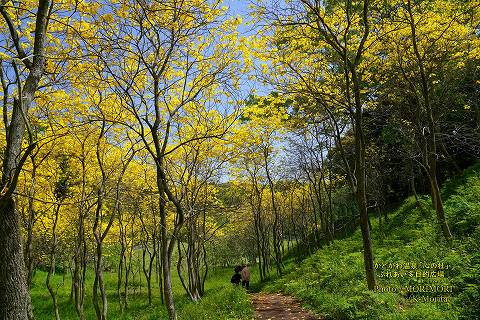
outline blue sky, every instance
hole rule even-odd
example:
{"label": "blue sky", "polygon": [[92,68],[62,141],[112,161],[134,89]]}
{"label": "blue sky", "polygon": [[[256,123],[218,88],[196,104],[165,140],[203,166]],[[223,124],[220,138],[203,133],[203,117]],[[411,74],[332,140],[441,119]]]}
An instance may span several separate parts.
{"label": "blue sky", "polygon": [[[250,19],[250,10],[249,5],[252,4],[252,0],[223,0],[223,4],[229,8],[229,15],[235,16],[240,15],[243,21],[239,28],[240,36],[247,36],[254,35],[256,31],[252,25],[245,25]],[[272,91],[272,89],[263,84],[258,81],[253,80],[248,80],[246,75],[241,87],[242,95],[246,96],[250,91],[255,88],[256,94],[261,95],[266,95]]]}
{"label": "blue sky", "polygon": [[252,2],[248,0],[224,0],[224,4],[229,7],[233,15],[234,14],[239,14],[245,17],[248,13],[248,5]]}

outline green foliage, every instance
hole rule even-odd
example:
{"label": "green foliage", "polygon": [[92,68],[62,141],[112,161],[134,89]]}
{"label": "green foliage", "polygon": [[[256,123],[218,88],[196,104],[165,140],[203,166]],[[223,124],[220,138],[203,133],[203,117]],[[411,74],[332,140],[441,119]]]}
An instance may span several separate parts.
{"label": "green foliage", "polygon": [[395,313],[382,315],[379,319],[384,320],[419,320],[432,319],[443,320],[458,319],[458,315],[454,312],[446,312],[440,308],[437,305],[425,303],[417,303],[404,310],[398,309]]}
{"label": "green foliage", "polygon": [[462,307],[460,319],[480,319],[478,312],[480,309],[480,282],[479,278],[480,272],[480,194],[480,163],[477,164],[466,170],[463,175],[449,180],[445,185],[442,192],[450,197],[445,202],[447,217],[450,222],[452,231],[457,238],[458,245],[462,247],[467,254],[459,258],[468,263],[463,271],[455,279],[458,287],[463,288],[459,294],[457,303]]}
{"label": "green foliage", "polygon": [[480,224],[480,162],[465,171],[464,175],[449,180],[443,189],[443,194],[449,196],[445,204],[448,218],[451,223],[452,232],[456,235],[463,237],[470,235],[475,232]]}
{"label": "green foliage", "polygon": [[460,294],[458,298],[458,304],[463,306],[460,317],[460,319],[480,319],[480,315],[478,314],[478,310],[480,310],[480,282],[479,278],[480,270],[480,255],[477,251],[473,256],[471,260],[471,263],[466,272],[461,275],[461,280],[464,285],[463,290]]}
{"label": "green foliage", "polygon": [[442,196],[446,198],[450,198],[450,196],[454,195],[458,190],[460,188],[466,184],[470,178],[477,176],[478,177],[480,169],[480,162],[477,163],[464,170],[463,174],[461,175],[450,177],[444,184],[442,188]]}

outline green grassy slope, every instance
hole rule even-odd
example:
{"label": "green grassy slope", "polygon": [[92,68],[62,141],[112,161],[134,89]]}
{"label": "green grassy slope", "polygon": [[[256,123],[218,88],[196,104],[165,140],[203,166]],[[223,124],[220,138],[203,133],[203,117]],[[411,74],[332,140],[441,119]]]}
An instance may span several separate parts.
{"label": "green grassy slope", "polygon": [[[436,218],[428,197],[421,197],[419,207],[413,198],[407,198],[400,207],[389,214],[390,219],[382,229],[372,216],[375,262],[442,262],[449,265],[449,269],[445,271],[445,278],[436,278],[437,283],[451,284],[455,287],[449,302],[410,302],[404,293],[385,293],[368,291],[364,277],[363,257],[361,251],[361,236],[359,230],[349,238],[337,241],[319,250],[299,264],[291,263],[287,264],[287,274],[263,285],[262,291],[281,291],[299,298],[305,302],[307,307],[329,319],[480,319],[480,166],[478,164],[465,171],[464,175],[446,182],[443,189],[447,217],[455,238],[451,245],[446,244],[436,223]],[[390,279],[378,278],[378,285],[383,286],[403,284],[421,284],[421,280],[403,278]]]}

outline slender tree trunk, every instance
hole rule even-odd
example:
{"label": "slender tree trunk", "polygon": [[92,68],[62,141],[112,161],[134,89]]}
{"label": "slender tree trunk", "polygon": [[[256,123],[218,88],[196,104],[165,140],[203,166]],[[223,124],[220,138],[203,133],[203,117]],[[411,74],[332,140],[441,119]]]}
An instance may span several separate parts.
{"label": "slender tree trunk", "polygon": [[159,292],[162,306],[164,304],[165,304],[164,298],[163,283],[163,276],[162,257],[161,240],[157,239],[156,241],[157,251],[156,259],[157,277]]}
{"label": "slender tree trunk", "polygon": [[176,320],[177,318],[174,302],[172,286],[171,279],[171,262],[169,252],[169,244],[167,228],[166,217],[166,210],[165,193],[163,187],[162,177],[161,177],[159,172],[157,172],[157,177],[158,181],[157,184],[159,188],[160,197],[159,201],[160,215],[161,239],[162,250],[161,251],[162,268],[163,278],[163,285],[165,301],[169,317],[169,320]]}
{"label": "slender tree trunk", "polygon": [[419,205],[419,198],[416,190],[415,181],[415,175],[413,161],[411,158],[409,162],[410,176],[410,183],[411,191],[414,196],[417,206]]}
{"label": "slender tree trunk", "polygon": [[411,1],[407,0],[407,8],[410,20],[409,21],[413,50],[415,54],[421,78],[421,88],[428,126],[428,135],[426,143],[426,148],[424,157],[426,161],[427,172],[431,187],[431,193],[433,206],[436,210],[437,220],[442,230],[443,235],[447,241],[452,241],[452,235],[446,220],[437,177],[437,157],[436,128],[435,117],[433,107],[430,100],[428,78],[425,69],[423,59],[418,48],[415,22],[412,10]]}
{"label": "slender tree trunk", "polygon": [[[144,247],[142,251],[142,267],[144,275],[146,279],[147,289],[148,301],[148,305],[151,305],[152,301],[152,295],[151,284],[152,272],[153,264],[155,257],[156,253],[154,251],[153,255],[148,248]],[[146,255],[148,252],[148,256],[149,260],[147,263],[146,259]],[[144,244],[144,246],[148,246],[148,241]]]}
{"label": "slender tree trunk", "polygon": [[[321,180],[318,182],[316,187],[314,187],[315,192],[315,196],[317,203],[318,207],[318,211],[321,225],[321,230],[323,234],[325,240],[328,245],[328,229],[325,210],[322,197],[321,190]],[[319,241],[316,246],[320,246],[320,236]]]}
{"label": "slender tree trunk", "polygon": [[364,263],[367,279],[367,283],[369,290],[374,290],[376,284],[372,243],[370,233],[369,221],[367,209],[366,184],[365,146],[363,127],[363,122],[362,107],[360,97],[360,88],[358,79],[354,67],[352,71],[354,97],[355,101],[355,129],[354,127],[355,140],[356,176],[356,196],[360,214],[360,223],[362,235],[363,249]]}
{"label": "slender tree trunk", "polygon": [[[135,236],[134,231],[135,219],[133,219],[130,230],[130,240],[131,238],[129,249],[128,257],[128,261],[126,261],[125,268],[125,272],[124,293],[124,301],[125,309],[129,308],[128,307],[129,287],[129,282],[130,274],[132,271],[133,252],[133,248],[135,244],[134,239]],[[128,243],[127,246],[128,248]]]}
{"label": "slender tree trunk", "polygon": [[261,191],[258,186],[255,173],[251,173],[251,181],[252,185],[251,194],[251,198],[250,203],[252,211],[254,222],[255,232],[255,236],[258,258],[258,263],[260,278],[262,282],[266,277],[266,266],[267,262],[265,258],[265,250],[263,241],[263,237],[266,235],[262,231],[263,228],[261,212],[262,208],[261,205],[262,199],[262,195]]}
{"label": "slender tree trunk", "polygon": [[[165,242],[163,246],[162,253],[163,281],[165,301],[170,320],[176,320],[177,318],[174,302],[172,285],[171,278],[171,265],[170,258],[168,252],[168,247]],[[166,237],[166,233],[164,236]]]}
{"label": "slender tree trunk", "polygon": [[[323,149],[320,153],[321,165],[322,171],[321,178],[321,182],[323,182],[323,187],[325,191],[327,197],[328,203],[328,210],[325,211],[325,219],[327,238],[327,244],[334,241],[334,223],[332,213],[333,215],[331,188],[331,184],[333,180],[331,176],[331,172],[330,168],[325,168],[324,156],[323,156]],[[328,170],[330,187],[327,185],[325,172],[322,170]]]}
{"label": "slender tree trunk", "polygon": [[104,194],[104,188],[106,181],[105,173],[103,169],[100,153],[100,139],[103,137],[105,122],[104,121],[100,136],[97,143],[97,158],[102,174],[102,178],[97,194],[97,205],[95,215],[95,219],[93,227],[93,233],[96,244],[95,275],[92,294],[92,300],[97,318],[99,320],[106,320],[106,311],[107,307],[105,298],[102,304],[102,308],[101,310],[98,295],[98,290],[100,286],[100,291],[104,292],[103,284],[103,280],[102,245],[102,233],[101,229],[102,221],[102,210]]}
{"label": "slender tree trunk", "polygon": [[203,273],[200,284],[200,296],[203,296],[205,293],[205,284],[207,277],[209,273],[209,268],[207,256],[207,252],[205,242],[202,243],[203,257],[203,267],[204,265]]}
{"label": "slender tree trunk", "polygon": [[274,215],[273,228],[272,232],[273,242],[273,246],[275,257],[275,261],[278,274],[282,275],[283,271],[281,254],[279,246],[280,246],[281,236],[279,238],[278,229],[279,217],[278,210],[275,199],[275,195],[274,184],[270,174],[268,163],[268,152],[265,148],[264,153],[264,157],[266,174],[270,187],[271,202]]}
{"label": "slender tree trunk", "polygon": [[126,229],[123,224],[122,217],[120,214],[118,218],[120,229],[119,227],[120,232],[119,236],[120,240],[120,247],[121,245],[118,264],[117,271],[117,295],[119,303],[121,313],[123,314],[125,306],[124,298],[121,293],[121,289],[123,280],[124,271],[124,267],[126,263],[126,259],[125,255],[126,249]]}
{"label": "slender tree trunk", "polygon": [[318,229],[318,214],[319,209],[317,209],[317,207],[318,203],[315,201],[314,196],[314,192],[310,189],[314,188],[312,181],[311,182],[309,193],[309,197],[312,205],[312,209],[314,221],[314,242],[317,247],[320,243],[320,237]]}
{"label": "slender tree trunk", "polygon": [[441,228],[443,235],[447,240],[447,241],[451,241],[452,235],[448,225],[446,221],[443,203],[435,169],[436,166],[435,163],[431,163],[430,166],[429,178],[431,187],[431,191],[433,204],[436,212],[438,222]]}
{"label": "slender tree trunk", "polygon": [[74,287],[73,274],[73,270],[72,261],[70,261],[69,264],[69,270],[71,279],[70,292],[69,299],[69,303],[71,303],[73,302],[74,292]]}
{"label": "slender tree trunk", "polygon": [[84,309],[84,278],[86,266],[85,267],[86,246],[84,226],[84,220],[86,204],[86,167],[84,153],[84,145],[82,145],[82,156],[81,160],[82,170],[82,197],[78,215],[77,228],[77,242],[75,248],[73,282],[74,288],[75,308],[80,320],[85,320]]}
{"label": "slender tree trunk", "polygon": [[52,244],[50,252],[50,267],[47,276],[46,281],[46,285],[49,292],[52,298],[53,306],[54,311],[56,320],[60,320],[57,298],[56,293],[50,283],[51,277],[55,272],[56,255],[57,237],[56,230],[58,222],[59,212],[60,208],[60,204],[58,204],[55,210],[55,214],[52,229]]}
{"label": "slender tree trunk", "polygon": [[36,184],[36,171],[37,167],[35,157],[31,156],[32,165],[31,182],[31,186],[28,191],[29,198],[28,199],[28,203],[27,216],[28,214],[27,223],[27,238],[25,246],[25,259],[24,257],[26,267],[27,285],[29,289],[32,281],[33,269],[33,230],[35,223],[34,197]]}
{"label": "slender tree trunk", "polygon": [[260,235],[259,228],[259,224],[258,220],[257,215],[258,214],[254,213],[254,222],[255,236],[257,252],[258,260],[258,265],[260,277],[260,280],[263,281],[264,279],[264,274],[262,268],[263,263],[262,262],[262,255]]}
{"label": "slender tree trunk", "polygon": [[[102,320],[107,319],[108,307],[108,303],[105,288],[103,274],[103,245],[101,242],[97,244],[96,252],[97,258],[96,256],[95,271],[95,277],[93,287],[93,295],[92,295],[94,307],[97,315],[97,319]],[[98,289],[100,291],[101,301],[102,299],[101,309],[98,296]]]}
{"label": "slender tree trunk", "polygon": [[[198,259],[199,259],[198,254],[199,254],[197,246],[198,242],[198,238],[196,224],[196,218],[193,217],[193,211],[191,215],[191,218],[188,223],[187,245],[186,260],[188,280],[188,286],[185,286],[185,289],[190,297],[192,301],[197,302],[196,301],[200,300],[200,296],[199,289],[200,283]],[[178,246],[179,251],[179,255],[181,255],[181,246]],[[180,262],[179,264],[180,268],[182,266]]]}
{"label": "slender tree trunk", "polygon": [[99,271],[101,267],[101,262],[102,264],[101,258],[98,258],[99,254],[101,257],[101,244],[100,247],[97,243],[96,254],[97,256],[95,260],[95,275],[92,293],[92,300],[95,311],[97,318],[97,319],[101,320],[102,318],[102,314],[100,308],[99,302],[98,295],[99,277],[100,279]]}
{"label": "slender tree trunk", "polygon": [[[146,280],[147,288],[148,301],[148,305],[151,305],[152,301],[152,297],[151,282],[152,276],[153,264],[155,260],[156,253],[155,230],[150,233],[147,227],[143,218],[142,210],[141,209],[139,214],[142,226],[143,231],[145,235],[143,236],[144,240],[142,242],[142,267],[144,275]],[[152,249],[149,248],[150,242],[150,238],[152,238]],[[148,254],[148,263],[147,260],[147,252]]]}
{"label": "slender tree trunk", "polygon": [[[208,276],[209,268],[207,256],[206,241],[207,243],[207,221],[206,223],[207,210],[206,205],[203,211],[203,223],[202,225],[203,237],[201,245],[203,254],[202,255],[204,270],[202,278],[200,284],[200,296],[203,296],[205,292],[205,284],[207,276]],[[205,192],[205,200],[206,202],[207,195]]]}
{"label": "slender tree trunk", "polygon": [[181,284],[188,296],[189,296],[190,300],[195,301],[195,299],[189,287],[184,278],[183,271],[182,273],[183,259],[183,255],[180,241],[178,241],[177,244],[178,252],[177,271]]}

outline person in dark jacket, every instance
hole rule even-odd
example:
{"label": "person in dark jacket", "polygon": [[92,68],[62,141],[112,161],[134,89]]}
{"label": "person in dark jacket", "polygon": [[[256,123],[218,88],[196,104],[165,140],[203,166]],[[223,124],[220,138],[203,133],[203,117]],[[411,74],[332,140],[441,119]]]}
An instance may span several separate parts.
{"label": "person in dark jacket", "polygon": [[235,273],[231,278],[231,283],[236,284],[234,285],[239,285],[242,278],[240,272],[242,269],[242,267],[240,266],[236,266],[234,269]]}

